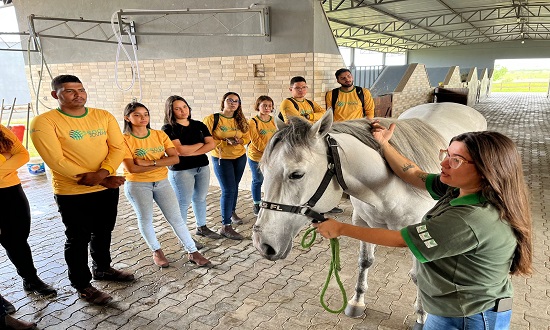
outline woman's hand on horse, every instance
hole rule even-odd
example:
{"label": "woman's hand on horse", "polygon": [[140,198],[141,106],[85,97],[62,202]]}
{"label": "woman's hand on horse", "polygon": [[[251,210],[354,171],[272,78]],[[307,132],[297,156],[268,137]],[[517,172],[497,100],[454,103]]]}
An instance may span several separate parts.
{"label": "woman's hand on horse", "polygon": [[313,227],[317,228],[317,230],[319,234],[326,238],[336,238],[340,236],[341,226],[342,228],[342,223],[339,222],[333,219],[327,219],[327,220],[320,223],[315,223],[314,222]]}
{"label": "woman's hand on horse", "polygon": [[371,131],[373,136],[376,141],[380,143],[382,146],[389,142],[392,136],[395,129],[395,123],[393,123],[387,128],[381,125],[379,121],[380,120],[374,120],[371,125],[372,125]]}

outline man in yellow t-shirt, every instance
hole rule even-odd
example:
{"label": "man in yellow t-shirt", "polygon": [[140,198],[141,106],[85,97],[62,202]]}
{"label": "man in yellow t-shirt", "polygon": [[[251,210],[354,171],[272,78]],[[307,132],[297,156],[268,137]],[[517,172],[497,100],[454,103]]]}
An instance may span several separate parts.
{"label": "man in yellow t-shirt", "polygon": [[[281,114],[285,122],[288,122],[288,116],[301,116],[313,123],[319,120],[326,113],[325,109],[323,109],[314,101],[306,99],[306,96],[308,88],[305,78],[298,76],[291,78],[289,90],[293,96],[284,100],[281,104],[279,118]],[[335,207],[328,213],[343,213],[342,209]]]}
{"label": "man in yellow t-shirt", "polygon": [[[125,156],[124,140],[119,126],[113,115],[104,110],[85,107],[87,93],[78,77],[70,75],[61,75],[52,80],[52,97],[58,100],[59,107],[37,116],[31,124],[30,135],[35,147],[52,172],[54,196],[63,222],[66,228],[65,256],[70,283],[78,292],[80,297],[91,303],[103,305],[113,300],[110,295],[95,288],[90,284],[92,277],[96,280],[134,281],[133,274],[112,268],[110,255],[111,233],[114,228],[116,220],[120,185],[124,184],[124,177],[116,176],[116,171]],[[93,262],[93,276],[88,266],[88,245]]]}
{"label": "man in yellow t-shirt", "polygon": [[289,91],[291,92],[292,97],[284,100],[283,101],[280,106],[280,114],[285,122],[288,122],[288,116],[301,116],[313,123],[320,119],[324,115],[325,111],[314,101],[306,99],[306,96],[308,87],[305,78],[299,76],[291,78]]}
{"label": "man in yellow t-shirt", "polygon": [[337,82],[342,86],[327,92],[325,98],[327,109],[332,108],[334,121],[342,121],[362,118],[366,117],[370,119],[374,118],[374,113],[375,107],[373,99],[369,90],[358,86],[354,86],[353,76],[349,69],[343,68],[336,71],[335,75]]}

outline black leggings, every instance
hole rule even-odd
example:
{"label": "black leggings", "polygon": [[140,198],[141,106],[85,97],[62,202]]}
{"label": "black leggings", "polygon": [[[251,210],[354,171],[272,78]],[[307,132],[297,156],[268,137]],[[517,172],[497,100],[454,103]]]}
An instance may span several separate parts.
{"label": "black leggings", "polygon": [[24,279],[28,281],[34,281],[37,277],[37,272],[34,266],[30,247],[27,242],[29,236],[31,223],[31,217],[29,203],[20,183],[17,185],[0,189],[0,208],[2,212],[0,219],[0,243],[5,249],[8,257],[14,265],[19,275]]}

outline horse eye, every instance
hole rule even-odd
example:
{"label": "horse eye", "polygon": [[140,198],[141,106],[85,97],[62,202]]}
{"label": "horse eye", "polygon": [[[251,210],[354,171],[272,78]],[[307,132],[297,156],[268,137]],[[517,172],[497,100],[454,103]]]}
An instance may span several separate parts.
{"label": "horse eye", "polygon": [[300,179],[304,176],[304,173],[294,172],[290,174],[289,179],[293,180]]}

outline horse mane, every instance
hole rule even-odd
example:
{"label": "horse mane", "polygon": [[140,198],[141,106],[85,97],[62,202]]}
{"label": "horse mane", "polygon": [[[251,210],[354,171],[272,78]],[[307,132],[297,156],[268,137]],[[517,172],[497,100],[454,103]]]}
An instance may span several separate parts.
{"label": "horse mane", "polygon": [[[390,142],[399,152],[419,166],[420,169],[429,173],[439,172],[440,167],[440,162],[438,159],[439,149],[446,149],[448,144],[443,138],[431,125],[427,124],[416,118],[398,120],[393,118],[377,118],[382,126],[389,127],[391,123],[396,123],[396,127]],[[353,136],[366,145],[380,152],[380,145],[373,137],[371,133],[371,121],[367,119],[359,119],[334,123],[330,132],[348,134]]]}
{"label": "horse mane", "polygon": [[275,147],[280,141],[285,141],[285,146],[282,152],[287,156],[291,156],[295,158],[299,157],[299,153],[294,152],[298,150],[308,149],[311,144],[310,129],[312,125],[307,121],[295,116],[290,116],[288,120],[287,126],[277,131],[272,137],[266,147],[262,158],[260,162],[260,169],[264,164],[264,160],[269,158]]}
{"label": "horse mane", "polygon": [[[415,163],[423,170],[427,172],[438,172],[440,165],[437,157],[439,150],[447,147],[447,141],[431,126],[418,119],[407,119],[399,120],[387,118],[378,118],[381,125],[388,127],[392,123],[396,123],[396,127],[390,142],[398,151]],[[265,160],[269,158],[277,144],[284,141],[284,153],[288,156],[298,157],[296,150],[309,149],[311,142],[310,129],[312,124],[298,117],[289,117],[288,125],[275,133],[264,151],[264,156],[261,161],[260,168],[264,165]],[[359,119],[333,123],[330,132],[348,134],[356,138],[364,144],[380,152],[380,145],[373,137],[371,133],[371,121],[367,119]]]}

